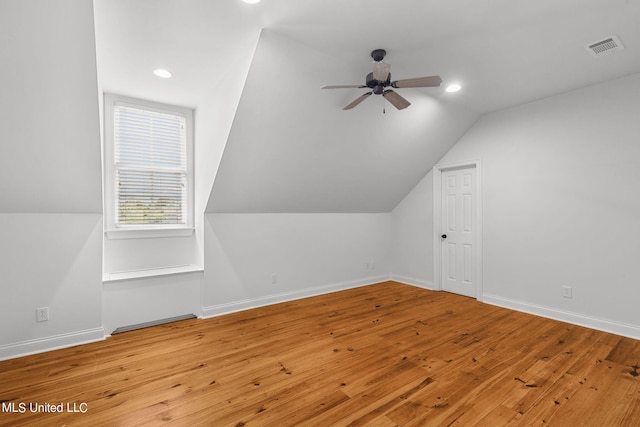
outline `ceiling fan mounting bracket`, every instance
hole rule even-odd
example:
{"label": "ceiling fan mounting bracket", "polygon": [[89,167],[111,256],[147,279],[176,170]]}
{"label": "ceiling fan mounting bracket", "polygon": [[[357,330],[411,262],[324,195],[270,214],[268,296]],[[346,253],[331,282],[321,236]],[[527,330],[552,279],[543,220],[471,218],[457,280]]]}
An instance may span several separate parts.
{"label": "ceiling fan mounting bracket", "polygon": [[375,60],[373,61],[379,62],[383,60],[386,55],[386,51],[383,49],[376,49],[371,52],[371,57]]}

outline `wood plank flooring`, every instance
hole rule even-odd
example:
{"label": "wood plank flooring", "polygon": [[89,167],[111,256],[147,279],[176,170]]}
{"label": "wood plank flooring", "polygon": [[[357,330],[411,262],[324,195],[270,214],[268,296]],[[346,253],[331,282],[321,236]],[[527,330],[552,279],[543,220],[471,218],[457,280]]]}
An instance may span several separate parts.
{"label": "wood plank flooring", "polygon": [[[203,320],[189,320],[120,334],[101,342],[0,362],[0,426],[334,426],[640,426],[640,341],[483,304],[468,298],[441,292],[434,292],[392,282],[379,284]],[[31,412],[30,404],[64,405],[63,412]]]}

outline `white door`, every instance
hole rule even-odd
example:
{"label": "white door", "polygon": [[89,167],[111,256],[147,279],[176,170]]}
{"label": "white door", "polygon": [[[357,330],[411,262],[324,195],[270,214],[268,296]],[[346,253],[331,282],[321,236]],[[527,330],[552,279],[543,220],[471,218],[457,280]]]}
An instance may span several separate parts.
{"label": "white door", "polygon": [[478,293],[476,281],[477,274],[475,270],[477,253],[476,240],[476,230],[477,226],[476,209],[477,198],[476,193],[476,180],[477,172],[475,167],[467,167],[447,170],[442,171],[441,210],[441,232],[439,237],[441,241],[441,257],[442,263],[441,270],[442,290],[476,298]]}

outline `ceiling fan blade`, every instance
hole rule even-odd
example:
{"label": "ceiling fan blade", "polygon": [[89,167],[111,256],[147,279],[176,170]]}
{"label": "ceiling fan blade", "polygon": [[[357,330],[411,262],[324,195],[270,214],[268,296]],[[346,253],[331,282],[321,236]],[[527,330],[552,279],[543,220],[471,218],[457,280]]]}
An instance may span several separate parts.
{"label": "ceiling fan blade", "polygon": [[373,79],[380,82],[384,82],[388,79],[390,71],[391,65],[385,63],[380,61],[381,62],[373,62]]}
{"label": "ceiling fan blade", "polygon": [[368,86],[360,85],[329,85],[321,87],[321,89],[335,89],[354,88],[365,88]]}
{"label": "ceiling fan blade", "polygon": [[429,87],[436,87],[441,86],[442,80],[439,76],[431,76],[427,77],[424,77],[405,79],[392,82],[391,86],[395,88],[406,88]]}
{"label": "ceiling fan blade", "polygon": [[372,94],[374,92],[368,92],[370,93],[366,93],[355,100],[343,108],[343,110],[349,110],[354,108]]}
{"label": "ceiling fan blade", "polygon": [[383,95],[389,102],[399,110],[407,108],[411,103],[395,92],[391,90],[385,90]]}

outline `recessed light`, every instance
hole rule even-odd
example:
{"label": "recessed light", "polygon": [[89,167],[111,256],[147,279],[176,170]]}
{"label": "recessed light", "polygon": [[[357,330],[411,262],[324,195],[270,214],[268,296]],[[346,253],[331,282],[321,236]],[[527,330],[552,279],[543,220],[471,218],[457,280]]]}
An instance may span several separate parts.
{"label": "recessed light", "polygon": [[456,83],[454,83],[449,85],[448,85],[445,90],[450,93],[457,92],[460,90],[461,90],[461,85]]}
{"label": "recessed light", "polygon": [[172,73],[167,70],[163,69],[157,69],[152,72],[157,76],[163,78],[170,78],[172,77]]}
{"label": "recessed light", "polygon": [[261,0],[242,0],[246,3],[251,4],[255,4],[259,2]]}

